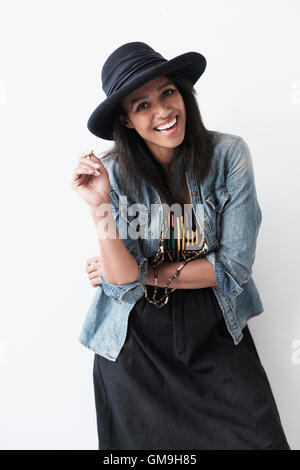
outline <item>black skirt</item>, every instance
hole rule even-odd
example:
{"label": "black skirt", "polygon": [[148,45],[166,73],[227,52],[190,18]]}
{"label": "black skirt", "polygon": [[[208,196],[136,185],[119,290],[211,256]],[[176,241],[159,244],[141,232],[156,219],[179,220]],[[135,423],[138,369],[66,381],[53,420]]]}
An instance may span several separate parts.
{"label": "black skirt", "polygon": [[[95,353],[93,375],[99,446],[99,450],[168,450],[172,449],[191,450],[214,450],[265,449],[290,450],[266,373],[261,363],[248,326],[243,329],[244,338],[236,345],[227,329],[223,314],[211,287],[199,289],[178,289],[171,293],[168,303],[160,309],[151,304],[143,297],[136,303],[129,315],[126,340],[115,363]],[[149,287],[149,297],[152,298],[153,287]],[[164,289],[159,288],[158,292],[159,298]]]}

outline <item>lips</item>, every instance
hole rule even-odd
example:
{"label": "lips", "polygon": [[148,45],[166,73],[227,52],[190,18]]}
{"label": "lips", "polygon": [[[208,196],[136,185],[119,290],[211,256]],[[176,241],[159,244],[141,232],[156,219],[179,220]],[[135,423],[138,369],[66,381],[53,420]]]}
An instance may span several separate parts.
{"label": "lips", "polygon": [[160,124],[158,127],[165,125],[175,120],[173,119],[177,119],[176,120],[175,124],[171,127],[165,128],[167,129],[160,130],[155,127],[154,130],[158,131],[159,132],[165,132],[171,129],[177,125],[178,121],[178,115],[176,115],[176,116],[172,118],[168,121],[163,124]]}

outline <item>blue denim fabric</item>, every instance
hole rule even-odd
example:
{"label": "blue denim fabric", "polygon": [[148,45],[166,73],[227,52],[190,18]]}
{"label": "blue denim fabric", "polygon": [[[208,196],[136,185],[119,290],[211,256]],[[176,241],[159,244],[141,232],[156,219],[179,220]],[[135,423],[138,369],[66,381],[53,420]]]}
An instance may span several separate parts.
{"label": "blue denim fabric", "polygon": [[[211,287],[222,310],[227,328],[237,346],[243,337],[242,331],[248,319],[265,311],[252,275],[252,267],[255,259],[256,243],[262,217],[261,211],[257,198],[251,153],[245,140],[239,136],[214,131],[215,145],[210,173],[203,184],[198,185],[192,174],[186,171],[186,178],[196,219],[206,238],[208,249],[206,258],[213,265],[218,286]],[[113,208],[114,219],[120,235],[129,251],[138,262],[138,275],[135,281],[127,284],[117,285],[110,283],[101,275],[102,285],[98,286],[95,295],[86,315],[79,340],[84,345],[98,354],[115,362],[126,339],[128,316],[135,303],[144,295],[144,288],[147,277],[148,259],[154,255],[158,249],[163,217],[163,207],[162,202],[156,190],[143,181],[140,182],[142,201],[134,187],[130,199],[126,200],[119,187],[116,171],[117,157],[113,155],[101,160],[109,174],[111,188],[110,193],[110,201]],[[133,203],[139,211],[139,220],[143,226],[143,236],[138,238],[128,235],[129,227],[134,218],[129,211]]]}

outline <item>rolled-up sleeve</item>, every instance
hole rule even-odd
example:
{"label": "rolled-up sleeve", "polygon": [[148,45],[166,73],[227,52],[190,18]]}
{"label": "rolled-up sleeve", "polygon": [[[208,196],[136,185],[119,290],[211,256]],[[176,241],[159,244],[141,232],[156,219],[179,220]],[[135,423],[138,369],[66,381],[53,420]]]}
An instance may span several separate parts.
{"label": "rolled-up sleeve", "polygon": [[107,295],[114,298],[115,301],[131,303],[136,301],[140,299],[144,294],[144,287],[146,283],[147,275],[147,266],[148,261],[147,258],[140,258],[136,259],[138,264],[138,275],[135,281],[130,283],[119,285],[113,284],[109,282],[104,278],[102,272],[100,276],[104,292]]}
{"label": "rolled-up sleeve", "polygon": [[[105,294],[113,298],[117,302],[135,303],[138,300],[144,295],[144,289],[148,275],[148,259],[144,257],[141,249],[139,239],[133,239],[129,238],[129,235],[123,237],[122,234],[127,223],[120,215],[119,207],[116,201],[118,198],[112,189],[110,195],[110,199],[113,211],[112,210],[114,218],[119,234],[128,250],[136,260],[138,265],[138,274],[136,280],[133,282],[119,285],[108,282],[104,277],[102,273],[100,275],[103,289]],[[122,223],[122,229],[120,229],[120,220]]]}
{"label": "rolled-up sleeve", "polygon": [[227,295],[232,296],[238,296],[243,290],[242,285],[248,281],[249,277],[252,273],[252,268],[255,258],[257,238],[262,218],[262,213],[257,198],[257,194],[255,184],[253,163],[250,150],[246,142],[239,136],[233,147],[232,151],[228,154],[225,165],[226,187],[227,191],[230,196],[220,215],[220,236],[218,249],[207,254],[206,258],[213,266],[218,287]]}

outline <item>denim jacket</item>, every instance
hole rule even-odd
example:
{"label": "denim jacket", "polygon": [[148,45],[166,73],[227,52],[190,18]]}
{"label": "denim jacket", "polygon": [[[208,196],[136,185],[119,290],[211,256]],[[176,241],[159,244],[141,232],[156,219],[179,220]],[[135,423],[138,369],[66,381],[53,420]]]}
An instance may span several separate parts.
{"label": "denim jacket", "polygon": [[[262,217],[257,197],[251,153],[245,140],[239,136],[213,131],[215,143],[211,169],[204,183],[199,186],[190,172],[186,172],[186,179],[196,220],[205,236],[208,247],[206,258],[213,266],[217,283],[212,289],[222,310],[227,328],[236,346],[243,337],[242,331],[248,319],[265,311],[252,275],[252,267],[255,259],[256,243]],[[102,159],[103,164],[109,173],[110,185],[110,202],[112,206],[114,219],[120,235],[129,251],[135,258],[138,264],[138,275],[134,282],[121,285],[112,284],[101,275],[102,284],[97,287],[94,297],[86,315],[79,339],[82,344],[96,353],[115,362],[126,339],[129,314],[135,304],[144,294],[144,288],[147,277],[148,260],[157,252],[163,220],[162,202],[156,190],[142,180],[140,184],[143,201],[134,188],[130,197],[130,204],[140,204],[139,218],[148,220],[143,226],[146,231],[145,236],[134,239],[128,235],[128,227],[132,219],[126,198],[119,188],[116,170],[117,160],[115,154]],[[202,212],[197,209],[202,207]]]}

